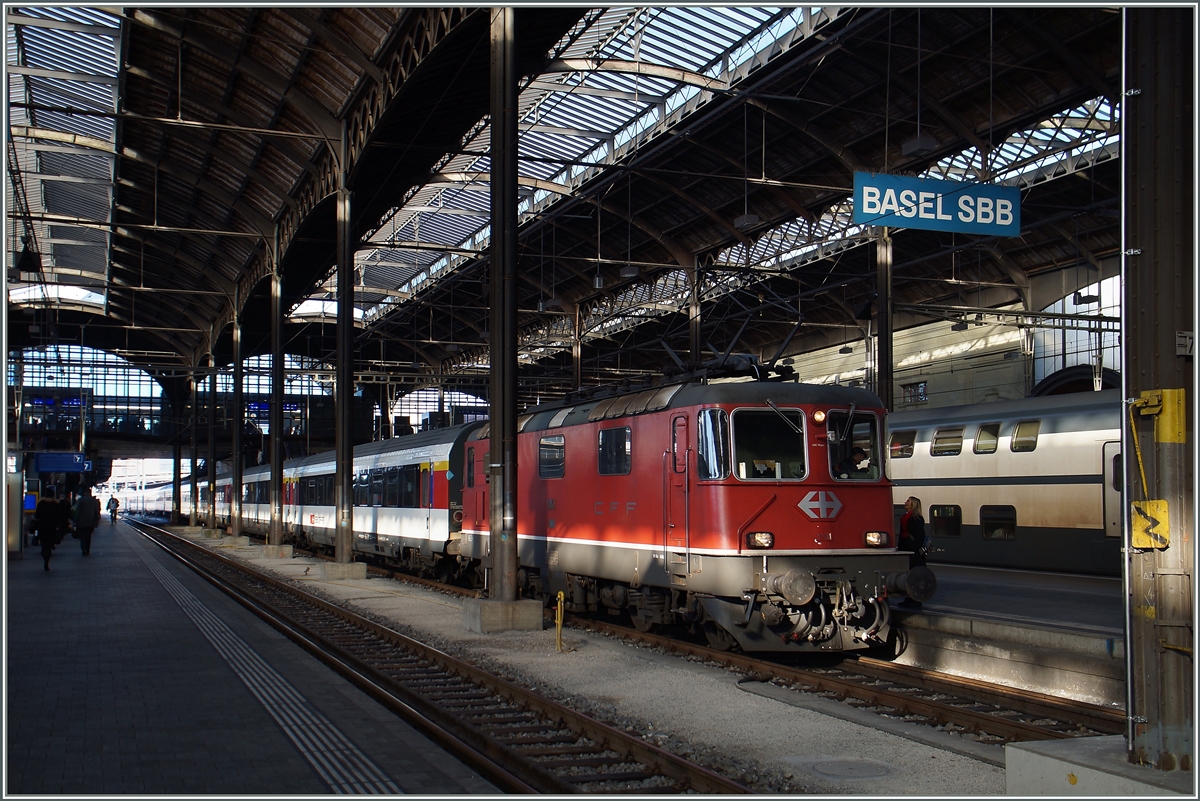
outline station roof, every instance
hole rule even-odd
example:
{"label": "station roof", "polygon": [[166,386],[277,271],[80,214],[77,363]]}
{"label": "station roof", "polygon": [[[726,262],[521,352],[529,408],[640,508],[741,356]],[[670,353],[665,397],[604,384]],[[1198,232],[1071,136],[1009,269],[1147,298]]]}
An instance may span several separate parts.
{"label": "station roof", "polygon": [[[1085,286],[1119,248],[1120,10],[1100,7],[688,7],[518,8],[520,163],[519,320],[522,397],[528,402],[572,390],[571,352],[578,328],[585,384],[649,375],[688,352],[689,267],[698,266],[704,357],[734,349],[770,360],[862,338],[875,301],[874,226],[853,224],[851,194],[855,171],[1002,184],[1020,189],[1021,236],[1008,238],[894,229],[893,298],[900,326],[1021,305],[1032,312],[1037,277],[1069,270]],[[269,284],[277,250],[288,314],[287,351],[333,360],[335,190],[344,158],[354,221],[358,371],[450,384],[486,373],[489,298],[488,9],[385,7],[127,7],[120,10],[7,6],[9,348],[61,341],[112,350],[162,375],[229,358],[229,323],[236,312],[244,324],[244,356],[269,351]]]}

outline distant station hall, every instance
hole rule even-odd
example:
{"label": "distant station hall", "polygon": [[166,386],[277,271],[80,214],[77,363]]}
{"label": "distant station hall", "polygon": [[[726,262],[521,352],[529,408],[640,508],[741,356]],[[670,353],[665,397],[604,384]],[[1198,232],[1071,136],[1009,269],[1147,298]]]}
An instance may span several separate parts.
{"label": "distant station hall", "polygon": [[229,7],[119,7],[6,5],[6,795],[619,794],[1195,795],[1196,6]]}

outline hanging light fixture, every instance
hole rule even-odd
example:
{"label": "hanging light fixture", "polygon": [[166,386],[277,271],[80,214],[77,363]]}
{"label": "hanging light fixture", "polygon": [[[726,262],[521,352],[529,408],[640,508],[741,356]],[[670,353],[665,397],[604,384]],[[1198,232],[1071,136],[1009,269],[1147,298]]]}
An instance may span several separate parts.
{"label": "hanging light fixture", "polygon": [[933,152],[938,146],[938,141],[930,135],[921,133],[921,61],[922,57],[921,44],[921,26],[920,21],[921,11],[918,7],[917,12],[917,85],[916,100],[917,122],[917,135],[902,144],[902,155],[907,156],[924,156]]}

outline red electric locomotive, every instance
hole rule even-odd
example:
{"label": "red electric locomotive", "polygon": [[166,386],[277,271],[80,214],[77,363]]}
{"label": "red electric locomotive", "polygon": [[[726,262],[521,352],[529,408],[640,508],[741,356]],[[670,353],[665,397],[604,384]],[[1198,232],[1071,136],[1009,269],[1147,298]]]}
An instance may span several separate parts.
{"label": "red electric locomotive", "polygon": [[[763,651],[859,649],[885,641],[889,630],[888,594],[926,600],[937,584],[928,567],[909,568],[909,554],[895,550],[890,482],[884,472],[882,437],[885,410],[877,397],[863,389],[765,381],[716,383],[683,382],[533,407],[518,420],[518,585],[528,595],[548,599],[563,591],[569,610],[627,612],[640,629],[681,622],[702,628],[713,647]],[[487,558],[489,513],[487,426],[466,438],[463,483],[463,520],[460,558]]]}

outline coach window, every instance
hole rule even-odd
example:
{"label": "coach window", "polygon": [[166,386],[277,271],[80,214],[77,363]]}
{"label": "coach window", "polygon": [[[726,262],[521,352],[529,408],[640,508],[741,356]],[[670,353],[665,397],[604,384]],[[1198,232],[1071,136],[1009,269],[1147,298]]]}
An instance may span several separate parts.
{"label": "coach window", "polygon": [[369,506],[370,495],[369,474],[366,470],[356,473],[353,489],[353,506]]}
{"label": "coach window", "polygon": [[1006,540],[1015,538],[1016,528],[1016,512],[1015,507],[1008,505],[986,505],[980,507],[980,522],[983,539],[995,539]]}
{"label": "coach window", "polygon": [[406,465],[400,469],[400,506],[404,508],[419,508],[420,490],[419,486],[420,478],[420,465]]}
{"label": "coach window", "polygon": [[732,418],[735,464],[738,478],[748,480],[775,480],[804,478],[806,467],[802,414],[797,409],[742,409],[734,412]]}
{"label": "coach window", "polygon": [[631,470],[631,431],[629,427],[602,429],[599,434],[598,471],[600,475],[628,475]]}
{"label": "coach window", "polygon": [[830,474],[837,480],[876,480],[880,477],[879,440],[877,417],[873,414],[860,412],[851,416],[849,412],[830,411],[827,421],[827,438]]}
{"label": "coach window", "polygon": [[727,411],[719,409],[708,409],[700,412],[698,422],[697,466],[699,479],[722,479],[727,477],[730,471],[729,422]]}
{"label": "coach window", "polygon": [[989,423],[980,425],[975,437],[973,449],[975,454],[986,454],[995,453],[998,446],[1000,423]]}
{"label": "coach window", "polygon": [[385,471],[384,506],[394,508],[399,506],[399,469],[396,467],[390,467]]}
{"label": "coach window", "polygon": [[931,505],[929,509],[931,528],[931,536],[948,537],[957,537],[961,535],[961,528],[962,514],[961,507],[957,505]]}
{"label": "coach window", "polygon": [[538,454],[539,464],[539,478],[562,478],[565,473],[565,439],[563,435],[542,436],[539,442]]}
{"label": "coach window", "polygon": [[907,458],[912,458],[916,434],[915,430],[893,432],[890,439],[889,456],[892,459]]}
{"label": "coach window", "polygon": [[1016,452],[1032,452],[1036,448],[1040,425],[1040,420],[1018,422],[1011,437],[1011,451]]}
{"label": "coach window", "polygon": [[370,478],[370,505],[374,507],[379,507],[384,505],[384,471],[377,469],[371,471]]}
{"label": "coach window", "polygon": [[962,427],[947,429],[939,429],[935,431],[931,444],[931,456],[937,456],[957,455],[961,454],[964,431]]}

